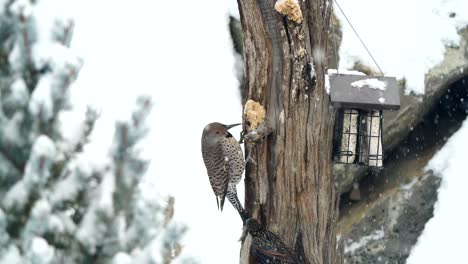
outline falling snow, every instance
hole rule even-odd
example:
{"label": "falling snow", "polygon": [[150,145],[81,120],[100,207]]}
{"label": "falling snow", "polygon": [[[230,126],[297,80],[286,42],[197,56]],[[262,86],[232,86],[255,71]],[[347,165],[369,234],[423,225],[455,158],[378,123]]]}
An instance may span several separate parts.
{"label": "falling snow", "polygon": [[[356,0],[354,1],[340,1],[340,5],[360,35],[386,75],[395,76],[400,79],[405,78],[406,82],[406,93],[412,92],[423,95],[425,75],[430,69],[438,64],[443,60],[446,46],[458,46],[461,38],[456,32],[468,24],[468,0],[415,0],[411,1],[401,0]],[[351,69],[356,62],[361,62],[377,69],[374,63],[345,19],[339,11],[335,11],[343,27],[343,37],[340,49],[340,69]],[[451,17],[450,13],[456,13],[455,17]]]}
{"label": "falling snow", "polygon": [[[104,157],[111,141],[108,136],[114,129],[114,121],[129,111],[136,96],[143,93],[151,93],[155,99],[154,115],[151,119],[152,123],[145,155],[153,159],[143,187],[149,194],[156,190],[174,195],[176,203],[175,218],[189,224],[189,229],[184,244],[184,254],[193,256],[202,263],[219,263],[219,259],[228,260],[223,263],[238,263],[239,245],[238,238],[241,232],[241,223],[235,211],[229,206],[221,213],[217,210],[200,153],[199,138],[205,124],[215,121],[233,123],[239,120],[242,113],[238,93],[238,82],[233,74],[234,59],[226,25],[227,6],[234,10],[235,1],[214,1],[210,6],[214,11],[202,16],[192,11],[199,7],[198,1],[183,0],[184,10],[176,7],[182,3],[171,1],[156,2],[148,1],[136,5],[130,1],[103,0],[92,4],[94,8],[74,2],[73,9],[77,14],[76,33],[71,47],[83,55],[86,63],[76,83],[72,98],[77,107],[83,109],[91,102],[103,111],[91,140],[96,143],[87,150],[92,158]],[[407,92],[424,93],[424,75],[427,70],[441,61],[446,44],[457,44],[459,40],[456,30],[467,23],[467,2],[463,0],[442,1],[438,0],[408,2],[403,0],[383,1],[358,0],[341,3],[386,73],[407,79]],[[461,187],[468,185],[463,173],[463,147],[467,146],[468,126],[466,121],[463,127],[428,166],[444,179],[434,217],[429,223],[407,263],[431,263],[441,255],[439,263],[457,263],[463,256],[463,240],[441,251],[440,242],[468,236],[465,211],[453,206],[463,199]],[[341,68],[350,68],[358,59],[371,66],[369,59],[346,23],[342,21],[344,28],[343,45],[340,50]],[[48,113],[52,94],[39,86],[29,109],[34,113],[43,107]],[[62,51],[52,47],[36,46],[34,52],[42,55],[35,58],[35,64],[40,65]],[[11,245],[0,258],[1,263],[22,263],[18,247]],[[35,239],[30,254],[43,254],[45,261],[53,254],[46,241]],[[383,231],[377,231],[348,247],[346,251],[355,250],[383,236]],[[56,148],[42,139],[34,151],[52,159]],[[27,102],[20,79],[17,84],[15,103]],[[29,1],[16,1],[11,10],[22,8],[28,15],[30,11]],[[174,20],[171,11],[154,16],[154,10],[177,10],[185,20]],[[24,182],[16,194],[6,195],[11,201],[23,200]],[[129,256],[123,253],[114,258],[114,263],[129,263]],[[333,74],[365,74],[343,70],[338,71],[329,69],[327,77]],[[158,27],[158,34],[147,34],[154,31],[154,25],[163,25],[169,20],[175,22],[169,27]],[[181,79],[180,64],[176,61],[184,61],[184,67],[191,69]],[[211,41],[192,41],[188,49],[186,40],[198,38],[200,34]],[[387,10],[384,12],[366,12],[366,16],[361,16],[363,6],[370,10]],[[160,36],[173,35],[172,42],[161,42]],[[16,59],[22,54],[16,46],[10,59]],[[185,106],[179,109],[169,98],[178,98],[177,104]],[[126,51],[118,54],[119,63],[115,63],[115,50]],[[221,245],[213,252],[207,243]],[[457,11],[457,17],[449,18],[448,11]],[[109,202],[109,196],[99,201],[101,205]],[[239,195],[242,201],[243,189],[240,185]],[[113,192],[110,183],[106,192]],[[66,193],[61,193],[57,199],[65,197]],[[55,65],[61,65],[62,61],[54,61]],[[169,158],[183,155],[183,159]],[[187,133],[187,129],[200,133]],[[208,242],[199,243],[201,237]],[[284,123],[284,111],[280,117]],[[420,19],[415,19],[415,14],[420,15]],[[85,171],[82,176],[86,177],[89,173]],[[185,96],[180,96],[182,88]],[[11,131],[18,129],[12,125]],[[205,78],[208,71],[211,77]]]}

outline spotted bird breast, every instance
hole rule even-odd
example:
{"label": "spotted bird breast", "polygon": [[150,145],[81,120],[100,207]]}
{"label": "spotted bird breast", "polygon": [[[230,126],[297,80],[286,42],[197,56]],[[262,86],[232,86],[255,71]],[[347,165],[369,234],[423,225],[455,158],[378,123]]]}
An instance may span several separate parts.
{"label": "spotted bird breast", "polygon": [[229,183],[233,184],[237,184],[240,182],[245,165],[244,156],[240,145],[234,137],[225,137],[222,143],[224,156],[227,161],[229,169],[229,174],[230,178]]}

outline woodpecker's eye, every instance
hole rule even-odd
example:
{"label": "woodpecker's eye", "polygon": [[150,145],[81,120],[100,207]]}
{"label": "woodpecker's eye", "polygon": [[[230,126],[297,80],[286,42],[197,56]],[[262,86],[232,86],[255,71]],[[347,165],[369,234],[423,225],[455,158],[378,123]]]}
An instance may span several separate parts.
{"label": "woodpecker's eye", "polygon": [[217,131],[216,130],[216,134],[219,134],[221,132]]}

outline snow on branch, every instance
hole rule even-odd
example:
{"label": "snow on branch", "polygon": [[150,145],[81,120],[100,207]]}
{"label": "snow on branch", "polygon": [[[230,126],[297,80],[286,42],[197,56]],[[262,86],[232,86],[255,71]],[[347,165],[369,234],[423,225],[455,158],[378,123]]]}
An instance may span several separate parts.
{"label": "snow on branch", "polygon": [[[0,38],[7,40],[7,44],[0,47],[0,54],[8,56],[7,66],[1,66],[10,75],[0,81],[0,132],[2,136],[0,142],[0,150],[18,168],[24,167],[28,157],[28,151],[36,138],[41,134],[47,134],[53,141],[59,136],[57,118],[59,111],[70,108],[69,99],[69,86],[75,80],[82,65],[82,60],[68,47],[72,35],[74,23],[70,18],[62,16],[54,16],[49,12],[43,12],[43,10],[54,10],[49,3],[25,0],[13,0],[6,2],[2,2],[2,13],[0,21]],[[43,21],[54,21],[49,23]]]}
{"label": "snow on branch", "polygon": [[[133,210],[133,220],[129,224],[122,237],[123,247],[126,251],[131,252],[134,248],[143,247],[162,231],[162,229],[166,226],[165,215],[164,201],[158,197],[150,197],[140,196],[138,200],[135,202]],[[146,223],[153,223],[153,227],[148,227]]]}
{"label": "snow on branch", "polygon": [[[63,155],[60,158],[59,162],[63,163],[67,163],[75,154],[83,151],[83,147],[89,142],[89,138],[94,126],[100,115],[96,109],[92,107],[88,106],[88,107],[84,116],[84,119],[79,121],[78,125],[74,128],[72,133],[66,137],[62,137],[57,140],[57,146],[60,150]],[[71,113],[69,112],[64,112],[58,115],[59,123],[64,119],[71,118],[66,115]],[[86,162],[81,162],[83,166]]]}
{"label": "snow on branch", "polygon": [[0,210],[0,248],[4,248],[7,244],[10,238],[10,237],[7,232],[7,230],[6,230],[8,225],[7,222],[7,218],[5,214],[1,208]]}
{"label": "snow on branch", "polygon": [[116,177],[116,187],[118,188],[120,195],[116,197],[116,206],[121,209],[127,212],[131,212],[131,200],[129,198],[136,187],[147,167],[148,162],[139,157],[140,150],[136,144],[146,135],[148,128],[145,121],[152,107],[152,103],[150,97],[142,96],[137,99],[136,107],[131,116],[128,120],[124,120],[118,121],[116,125],[113,143],[110,152],[110,156],[113,161],[113,167]]}
{"label": "snow on branch", "polygon": [[26,165],[25,171],[22,179],[13,186],[7,193],[3,202],[4,208],[11,210],[15,209],[18,212],[22,212],[25,206],[33,195],[38,192],[38,189],[43,187],[47,182],[50,175],[50,169],[53,164],[56,153],[56,149],[54,143],[46,136],[43,135],[38,137],[34,144],[30,157]]}
{"label": "snow on branch", "polygon": [[49,245],[46,240],[40,237],[34,237],[31,242],[27,253],[27,257],[28,263],[47,264],[51,263],[54,259],[54,248]]}
{"label": "snow on branch", "polygon": [[130,118],[126,120],[122,120],[117,122],[116,127],[113,146],[111,149],[111,154],[110,154],[115,161],[123,161],[127,152],[132,150],[136,143],[143,138],[146,134],[148,130],[145,121],[152,107],[152,103],[151,98],[146,96],[142,96],[137,99],[136,106]]}
{"label": "snow on branch", "polygon": [[49,197],[51,202],[54,207],[58,208],[62,208],[68,203],[74,202],[92,180],[92,176],[96,169],[91,166],[88,161],[83,155],[79,155],[68,162],[66,167],[63,172],[61,176],[52,189],[52,191]]}
{"label": "snow on branch", "polygon": [[171,223],[167,228],[163,234],[162,239],[163,242],[160,248],[161,254],[163,260],[162,263],[170,263],[181,254],[182,248],[178,241],[180,241],[182,237],[186,231],[186,227],[179,225],[176,223]]}
{"label": "snow on branch", "polygon": [[31,51],[33,43],[37,41],[36,19],[34,16],[32,4],[27,0],[18,0],[11,3],[9,10],[12,16],[12,19],[17,23],[14,23],[16,40],[14,44],[12,52],[10,53],[9,60],[13,70],[28,79],[32,78],[31,77],[28,72],[28,68],[32,61],[32,51]]}
{"label": "snow on branch", "polygon": [[115,235],[110,234],[111,228],[115,226],[114,215],[113,195],[115,191],[114,174],[108,170],[103,176],[101,183],[98,188],[94,190],[90,197],[94,201],[84,216],[83,220],[77,231],[76,236],[78,240],[85,248],[89,254],[96,254],[99,247],[105,246],[109,239],[105,239],[110,235],[113,240]]}

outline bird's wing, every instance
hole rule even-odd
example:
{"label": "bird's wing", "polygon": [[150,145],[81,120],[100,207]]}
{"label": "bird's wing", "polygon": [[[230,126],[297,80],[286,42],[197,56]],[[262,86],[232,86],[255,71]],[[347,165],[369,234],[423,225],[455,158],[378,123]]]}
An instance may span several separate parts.
{"label": "bird's wing", "polygon": [[224,177],[222,177],[222,183],[221,188],[223,192],[221,196],[221,211],[222,211],[224,204],[225,198],[227,193],[231,175],[230,176],[231,172],[230,164],[231,166],[229,151],[221,145],[222,149],[223,166],[222,168]]}
{"label": "bird's wing", "polygon": [[297,261],[295,255],[291,252],[293,252],[282,240],[280,237],[268,230],[265,230],[265,234],[268,240],[272,241],[276,241],[275,242],[277,246],[277,251],[285,256],[290,261],[292,261],[289,263],[297,263]]}
{"label": "bird's wing", "polygon": [[225,185],[229,182],[228,175],[228,171],[225,164],[223,149],[221,144],[214,147],[208,148],[202,148],[202,153],[207,172],[211,186],[216,197],[218,208],[220,208],[220,202],[221,204],[221,211],[224,203],[225,191]]}
{"label": "bird's wing", "polygon": [[298,262],[290,255],[286,253],[282,253],[272,250],[267,249],[252,245],[252,251],[255,258],[257,262],[262,264],[281,263],[287,263],[294,264]]}

